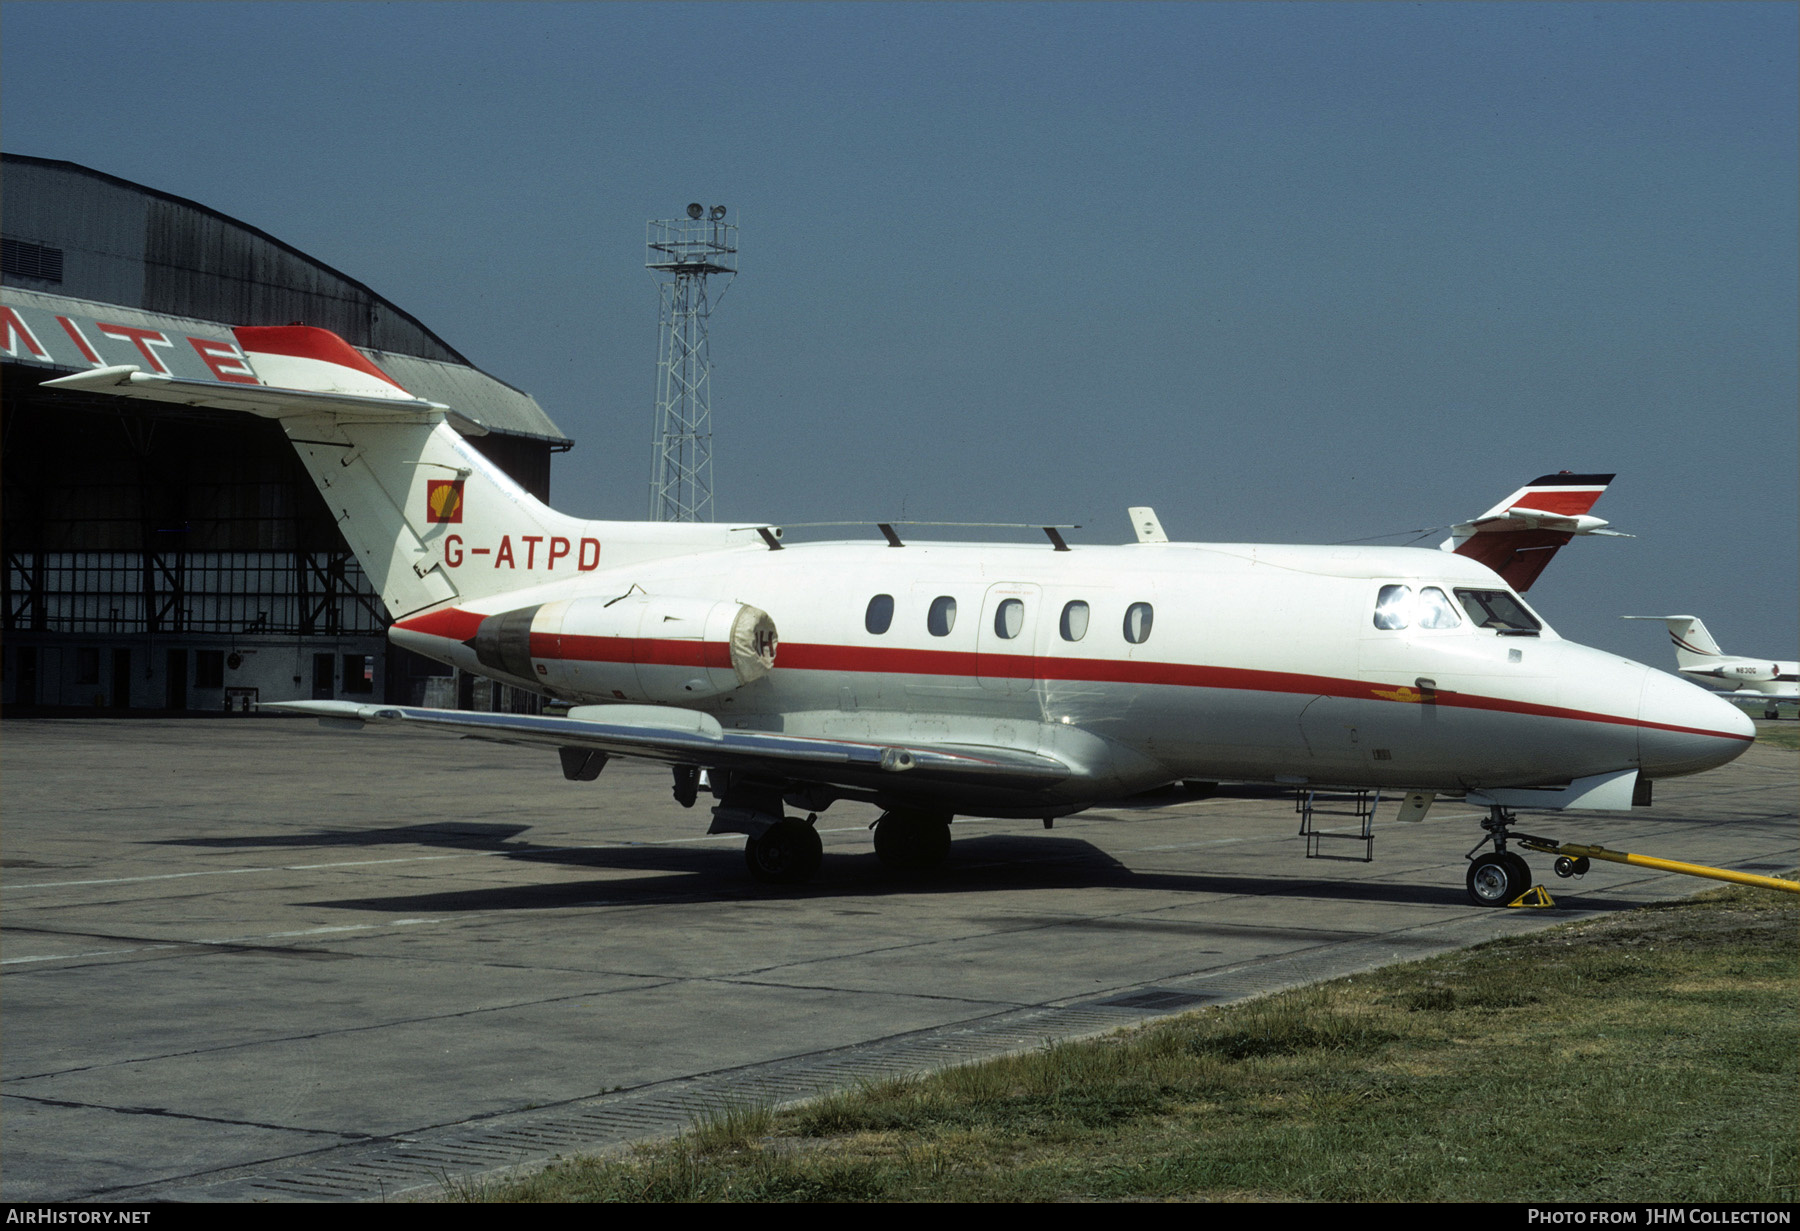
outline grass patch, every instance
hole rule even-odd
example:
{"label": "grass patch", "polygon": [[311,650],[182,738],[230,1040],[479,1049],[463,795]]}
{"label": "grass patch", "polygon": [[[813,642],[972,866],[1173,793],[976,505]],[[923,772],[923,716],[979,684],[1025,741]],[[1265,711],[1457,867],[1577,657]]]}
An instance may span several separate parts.
{"label": "grass patch", "polygon": [[1772,720],[1758,720],[1756,724],[1757,732],[1757,742],[1765,745],[1794,750],[1800,749],[1800,722]]}
{"label": "grass patch", "polygon": [[1094,1042],[1061,1045],[913,1080],[870,1084],[779,1113],[763,1108],[724,1108],[679,1138],[606,1160],[567,1160],[519,1182],[460,1186],[449,1195],[464,1200],[815,1201],[1138,1199],[1363,1201],[1780,1202],[1795,1200],[1800,1163],[1792,1125],[1800,1118],[1800,898],[1735,887],[1231,1006],[1212,1009]]}

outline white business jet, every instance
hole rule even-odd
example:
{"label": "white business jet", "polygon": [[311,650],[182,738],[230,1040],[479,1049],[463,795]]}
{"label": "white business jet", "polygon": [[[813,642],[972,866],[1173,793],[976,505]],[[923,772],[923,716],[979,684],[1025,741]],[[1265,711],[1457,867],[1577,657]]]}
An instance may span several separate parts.
{"label": "white business jet", "polygon": [[351,724],[397,724],[557,748],[569,779],[594,779],[612,755],[668,763],[680,803],[711,792],[712,832],[744,832],[751,874],[769,882],[800,882],[818,870],[822,848],[811,815],[844,798],[879,806],[874,848],[889,863],[926,866],[946,856],[953,816],[1052,819],[1175,784],[1222,794],[1351,787],[1407,792],[1415,816],[1445,793],[1489,810],[1467,879],[1474,902],[1505,905],[1530,888],[1532,871],[1508,843],[1514,808],[1626,808],[1647,800],[1649,780],[1721,766],[1750,746],[1754,726],[1737,708],[1678,678],[1559,638],[1491,568],[1465,555],[1425,549],[1170,543],[1150,510],[1133,510],[1138,542],[1121,546],[1070,546],[1053,526],[1041,545],[905,542],[891,525],[878,542],[785,543],[778,526],[584,521],[560,515],[526,493],[465,440],[485,430],[450,407],[414,398],[334,333],[296,326],[237,329],[241,374],[220,382],[182,379],[120,365],[45,382],[50,386],[258,414],[279,421],[395,620],[389,636],[403,647],[568,704],[566,714],[518,715],[343,702],[289,702],[278,707]]}
{"label": "white business jet", "polygon": [[1663,616],[1629,616],[1625,619],[1663,620],[1674,645],[1679,672],[1714,690],[1718,696],[1762,702],[1766,719],[1778,718],[1778,706],[1800,704],[1800,663],[1725,655],[1699,618],[1688,614]]}

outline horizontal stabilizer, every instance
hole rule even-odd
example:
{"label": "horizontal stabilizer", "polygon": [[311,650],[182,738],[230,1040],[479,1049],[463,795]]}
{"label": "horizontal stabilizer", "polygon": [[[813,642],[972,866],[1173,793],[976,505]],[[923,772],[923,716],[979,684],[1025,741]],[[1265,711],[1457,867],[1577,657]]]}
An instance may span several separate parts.
{"label": "horizontal stabilizer", "polygon": [[1441,544],[1441,549],[1463,555],[1489,567],[1517,591],[1527,591],[1558,550],[1577,535],[1632,537],[1609,528],[1609,522],[1588,513],[1615,476],[1608,474],[1577,474],[1565,472],[1536,478],[1474,520],[1451,526],[1451,537]]}
{"label": "horizontal stabilizer", "polygon": [[318,414],[353,416],[359,420],[428,423],[447,418],[463,435],[485,435],[486,427],[443,404],[410,397],[401,398],[337,392],[325,392],[176,377],[146,372],[132,364],[105,367],[43,382],[46,387],[117,395],[208,409],[244,412],[275,419]]}

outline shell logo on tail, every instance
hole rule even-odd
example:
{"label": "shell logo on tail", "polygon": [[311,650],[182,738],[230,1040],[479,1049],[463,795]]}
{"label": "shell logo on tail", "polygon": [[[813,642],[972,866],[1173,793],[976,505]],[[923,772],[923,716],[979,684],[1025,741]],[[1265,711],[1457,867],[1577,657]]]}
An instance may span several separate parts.
{"label": "shell logo on tail", "polygon": [[429,480],[427,488],[427,522],[431,524],[444,523],[461,523],[463,519],[463,480]]}

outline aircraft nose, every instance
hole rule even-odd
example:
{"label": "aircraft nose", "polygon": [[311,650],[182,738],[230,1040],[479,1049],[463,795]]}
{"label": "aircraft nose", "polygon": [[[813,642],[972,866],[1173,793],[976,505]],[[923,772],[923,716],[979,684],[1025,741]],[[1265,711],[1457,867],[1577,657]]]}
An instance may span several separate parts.
{"label": "aircraft nose", "polygon": [[1736,706],[1697,686],[1660,671],[1646,668],[1639,708],[1640,769],[1646,777],[1655,778],[1696,773],[1728,763],[1749,748],[1755,737],[1754,722]]}

